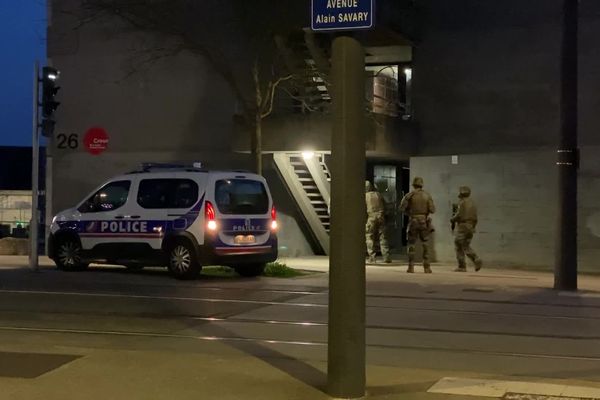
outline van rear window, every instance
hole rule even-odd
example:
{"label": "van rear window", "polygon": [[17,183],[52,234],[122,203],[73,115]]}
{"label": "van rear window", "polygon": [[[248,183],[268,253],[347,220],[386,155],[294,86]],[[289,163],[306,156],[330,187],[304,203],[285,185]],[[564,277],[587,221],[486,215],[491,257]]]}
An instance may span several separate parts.
{"label": "van rear window", "polygon": [[226,180],[220,180],[216,182],[215,191],[215,201],[220,212],[224,214],[264,214],[268,213],[269,200],[266,190],[262,182],[242,179],[228,179]]}

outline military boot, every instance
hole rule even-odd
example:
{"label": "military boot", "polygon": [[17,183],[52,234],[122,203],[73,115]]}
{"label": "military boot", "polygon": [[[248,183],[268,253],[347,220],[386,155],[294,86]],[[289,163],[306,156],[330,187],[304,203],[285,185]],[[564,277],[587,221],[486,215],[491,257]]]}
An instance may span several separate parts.
{"label": "military boot", "polygon": [[370,264],[375,264],[376,262],[376,257],[374,256],[369,256],[367,259],[367,263]]}
{"label": "military boot", "polygon": [[479,271],[482,268],[483,264],[482,260],[480,259],[479,259],[475,261],[475,271]]}
{"label": "military boot", "polygon": [[392,262],[391,257],[388,256],[384,258],[384,263],[388,263],[388,264]]}
{"label": "military boot", "polygon": [[459,265],[455,270],[454,268],[454,272],[466,272],[467,270],[466,271],[466,266],[462,265],[463,266]]}
{"label": "military boot", "polygon": [[414,273],[414,266],[409,264],[408,268],[406,272],[409,273]]}
{"label": "military boot", "polygon": [[424,265],[424,273],[429,274],[433,273],[432,272],[432,271],[429,265]]}

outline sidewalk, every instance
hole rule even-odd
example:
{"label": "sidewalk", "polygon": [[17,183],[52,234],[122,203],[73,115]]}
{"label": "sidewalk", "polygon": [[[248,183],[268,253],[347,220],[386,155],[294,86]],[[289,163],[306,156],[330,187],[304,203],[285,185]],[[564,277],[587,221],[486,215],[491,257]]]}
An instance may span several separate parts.
{"label": "sidewalk", "polygon": [[[4,255],[0,255],[0,267],[27,267],[29,264],[29,256],[17,256],[9,255],[11,256]],[[51,267],[55,265],[53,261],[46,256],[39,256],[39,267]]]}
{"label": "sidewalk", "polygon": [[[223,344],[215,342],[207,353],[192,353],[156,351],[107,350],[68,348],[22,348],[14,347],[8,350],[33,354],[67,354],[79,357],[37,377],[28,379],[0,377],[0,399],[17,400],[236,400],[308,400],[333,399],[326,394],[327,365],[324,361],[310,362],[283,358],[273,359],[254,357]],[[438,400],[482,400],[490,397],[446,395],[426,392],[437,382],[448,376],[485,379],[494,377],[457,371],[429,370],[372,365],[367,365],[367,399]],[[574,380],[569,380],[571,385],[579,384]],[[0,346],[1,350],[6,351],[6,346]]]}
{"label": "sidewalk", "polygon": [[[477,273],[470,266],[466,273],[453,272],[457,266],[439,263],[432,263],[433,274],[427,276],[427,282],[431,284],[454,284],[467,283],[471,286],[484,286],[489,285],[497,287],[551,288],[554,284],[554,275],[552,271],[545,272],[514,268],[499,268],[491,266],[486,266]],[[395,261],[390,264],[379,263],[366,265],[367,277],[390,273],[401,273],[407,281],[422,280],[422,269],[419,264],[415,268],[415,274],[406,274],[407,264],[403,261]],[[327,273],[329,269],[329,258],[325,256],[308,256],[310,257],[284,258],[278,260],[295,269]],[[579,285],[578,294],[583,297],[600,297],[600,276],[580,273],[578,281]],[[570,294],[566,291],[565,296]]]}
{"label": "sidewalk", "polygon": [[[552,271],[545,272],[514,268],[499,268],[491,266],[485,266],[481,271],[476,272],[470,267],[466,273],[458,273],[453,271],[456,266],[433,262],[432,267],[434,273],[427,276],[427,282],[433,284],[456,284],[467,283],[471,286],[518,287],[541,288],[552,288],[554,283],[554,276]],[[308,256],[304,257],[283,257],[278,260],[293,269],[325,273],[329,272],[329,258],[325,256]],[[419,266],[415,267],[416,274],[405,274],[407,267],[405,261],[395,261],[390,264],[379,263],[366,265],[367,276],[376,276],[387,273],[402,274],[404,280],[411,281],[420,280],[423,272]],[[600,276],[580,273],[578,282],[579,289],[577,293],[566,292],[562,294],[584,297],[600,297]],[[0,256],[0,268],[7,267],[28,267],[29,261],[27,256]],[[45,256],[39,256],[39,266],[54,268],[54,262]]]}

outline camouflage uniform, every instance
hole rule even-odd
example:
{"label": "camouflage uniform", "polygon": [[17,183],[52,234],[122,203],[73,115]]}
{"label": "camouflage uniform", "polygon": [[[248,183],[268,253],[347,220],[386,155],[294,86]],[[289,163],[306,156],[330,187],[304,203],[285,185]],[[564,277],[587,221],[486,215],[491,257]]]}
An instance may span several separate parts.
{"label": "camouflage uniform", "polygon": [[471,241],[473,237],[478,220],[477,213],[477,209],[473,201],[470,197],[471,191],[469,187],[464,186],[459,188],[459,202],[456,211],[451,220],[452,224],[456,224],[455,233],[455,250],[458,263],[458,268],[454,271],[462,272],[466,271],[466,264],[465,255],[474,262],[476,271],[480,270],[482,266],[482,262],[474,251],[470,246]]}
{"label": "camouflage uniform", "polygon": [[391,262],[389,251],[389,247],[385,231],[386,224],[384,214],[385,210],[385,206],[383,198],[379,192],[375,191],[372,185],[369,181],[366,181],[365,187],[366,191],[365,195],[367,215],[366,230],[366,240],[367,252],[369,256],[369,262],[375,262],[376,257],[375,256],[374,245],[377,240],[379,240],[380,249],[385,262],[387,263]]}
{"label": "camouflage uniform", "polygon": [[428,215],[435,213],[435,207],[431,195],[423,190],[423,178],[416,177],[413,181],[413,186],[414,190],[407,194],[402,200],[400,206],[400,211],[409,217],[409,221],[407,229],[408,253],[408,260],[409,266],[407,272],[411,273],[414,272],[414,259],[416,247],[416,243],[420,238],[423,248],[423,262],[425,273],[431,273],[429,258],[429,252],[428,243],[430,235],[433,230],[431,226],[431,220]]}

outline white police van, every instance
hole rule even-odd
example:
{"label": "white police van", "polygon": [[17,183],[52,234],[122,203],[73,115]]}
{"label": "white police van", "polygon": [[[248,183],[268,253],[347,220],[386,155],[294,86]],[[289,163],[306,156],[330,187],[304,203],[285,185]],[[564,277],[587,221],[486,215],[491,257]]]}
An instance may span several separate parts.
{"label": "white police van", "polygon": [[276,213],[267,183],[263,177],[252,173],[212,171],[181,165],[157,164],[143,164],[142,169],[109,180],[92,193],[75,208],[63,211],[53,218],[49,240],[49,254],[60,270],[84,270],[92,262],[124,265],[132,269],[148,266],[166,265],[173,276],[180,279],[192,279],[198,275],[203,265],[214,264],[233,267],[241,276],[256,276],[262,273],[266,264],[277,259],[277,226]]}

